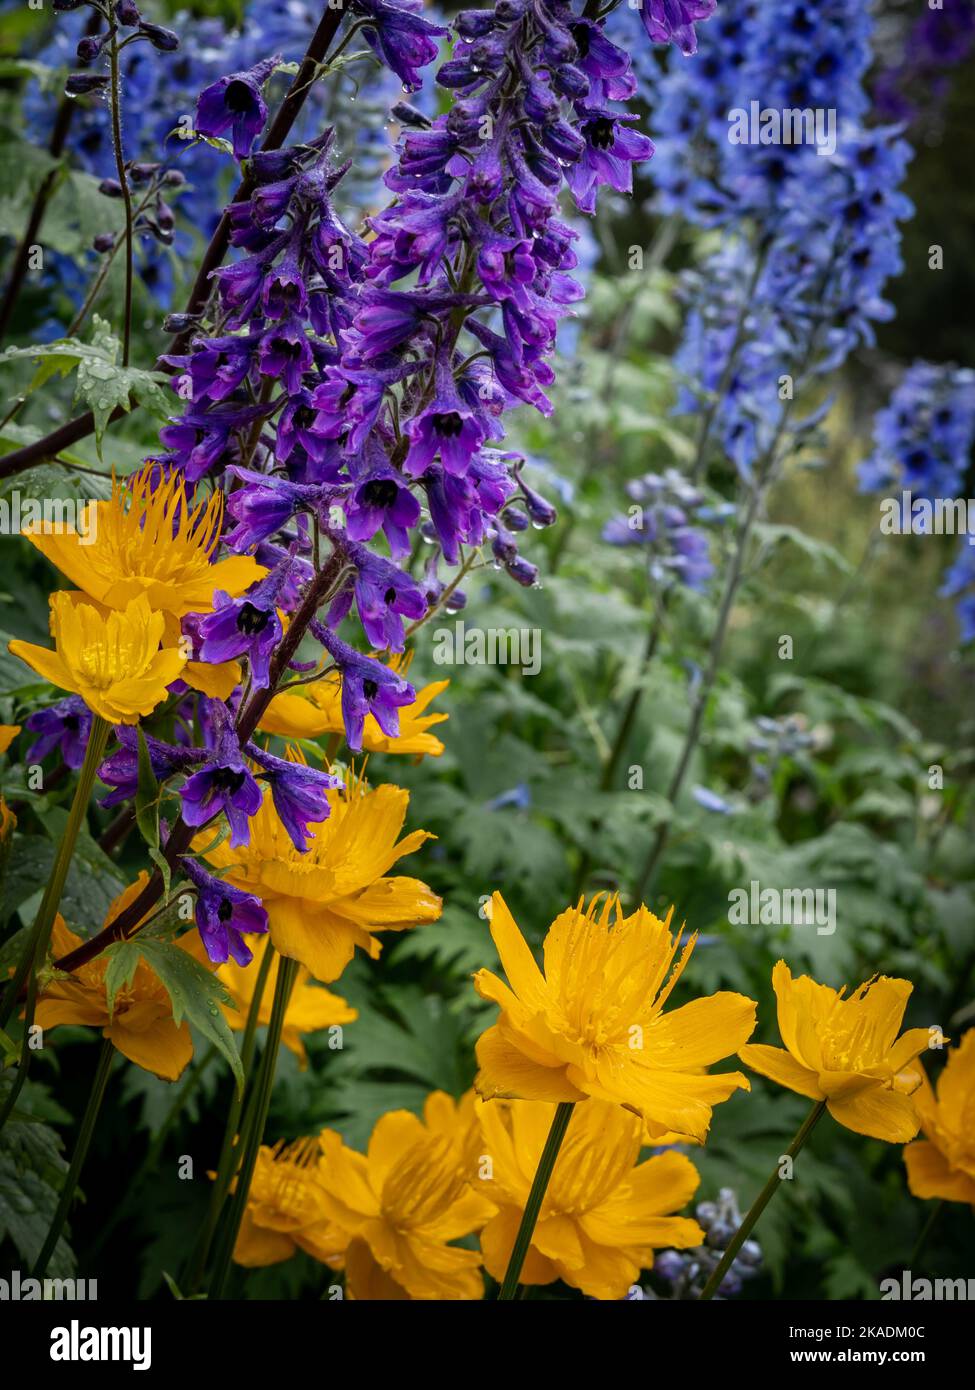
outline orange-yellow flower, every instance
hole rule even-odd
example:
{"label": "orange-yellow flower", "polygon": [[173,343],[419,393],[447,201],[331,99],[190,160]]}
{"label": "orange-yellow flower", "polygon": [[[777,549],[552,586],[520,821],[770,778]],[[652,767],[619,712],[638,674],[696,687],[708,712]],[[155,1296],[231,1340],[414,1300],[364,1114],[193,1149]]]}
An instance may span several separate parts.
{"label": "orange-yellow flower", "polygon": [[471,1092],[458,1103],[438,1091],[427,1098],[423,1120],[405,1110],[385,1113],[374,1126],[366,1156],[347,1147],[336,1132],[323,1130],[325,1207],[332,1222],[344,1232],[348,1242],[345,1258],[347,1295],[356,1300],[477,1300],[484,1295],[479,1253],[450,1244],[485,1225],[495,1208],[469,1187],[466,1156],[473,1119],[473,1096]]}
{"label": "orange-yellow flower", "polygon": [[144,594],[130,602],[123,611],[108,611],[93,607],[64,590],[50,595],[52,633],[55,643],[55,651],[17,639],[8,643],[10,652],[56,686],[79,695],[95,714],[112,723],[135,724],[141,716],[148,715],[166,697],[168,685],[184,673],[185,657],[176,649],[159,649],[164,630],[164,615],[152,611]]}
{"label": "orange-yellow flower", "polygon": [[916,1196],[975,1204],[975,1028],[965,1034],[957,1048],[950,1049],[935,1092],[921,1067],[921,1085],[912,1098],[919,1116],[921,1129],[925,1137],[907,1145],[904,1154],[910,1190]]}
{"label": "orange-yellow flower", "polygon": [[9,748],[14,739],[20,731],[21,726],[17,725],[9,725],[0,724],[0,754],[5,753]]}
{"label": "orange-yellow flower", "polygon": [[[260,722],[260,730],[285,737],[314,739],[326,734],[345,734],[341,706],[341,675],[331,672],[326,678],[275,695]],[[425,713],[428,706],[449,684],[448,679],[426,685],[420,690],[414,703],[399,709],[400,733],[396,738],[385,735],[371,714],[366,715],[363,733],[363,750],[370,752],[439,756],[444,750],[444,743],[428,730],[449,718],[446,713]],[[402,674],[408,665],[395,655],[389,662],[389,668]]]}
{"label": "orange-yellow flower", "polygon": [[[703,1243],[704,1233],[696,1221],[675,1214],[688,1203],[699,1185],[699,1174],[687,1157],[672,1150],[638,1163],[643,1133],[641,1120],[616,1104],[594,1100],[574,1110],[545,1195],[520,1279],[525,1284],[547,1284],[559,1279],[595,1298],[613,1300],[623,1298],[642,1270],[652,1268],[654,1248],[689,1248]],[[482,1141],[474,1187],[495,1202],[499,1210],[480,1233],[485,1268],[500,1282],[504,1276],[531,1186],[555,1114],[552,1103],[517,1101],[477,1105]]]}
{"label": "orange-yellow flower", "polygon": [[[297,1057],[302,1068],[308,1064],[303,1039],[305,1034],[354,1021],[359,1013],[339,996],[314,983],[307,968],[299,966],[284,1021],[281,1040]],[[253,961],[246,967],[241,967],[231,959],[217,969],[217,976],[228,991],[236,1007],[224,1006],[225,1017],[230,1027],[241,1030],[246,1026],[254,990],[267,944],[267,935],[253,938]],[[269,1025],[273,998],[273,979],[269,979],[258,1009],[258,1025]]]}
{"label": "orange-yellow flower", "polygon": [[123,482],[115,481],[111,500],[90,502],[83,534],[68,526],[55,533],[25,527],[23,534],[69,579],[99,604],[121,611],[134,599],[144,594],[153,610],[179,618],[190,612],[210,611],[215,588],[236,596],[267,572],[252,557],[234,556],[212,563],[212,557],[220,539],[224,497],[219,491],[193,505],[188,501],[185,486],[177,472],[152,487],[156,468],[150,463]]}
{"label": "orange-yellow flower", "polygon": [[[350,774],[345,788],[327,793],[332,812],[327,820],[309,827],[308,851],[298,852],[274,808],[270,791],[265,793],[263,805],[250,822],[250,844],[233,849],[227,840],[207,851],[205,857],[220,870],[228,883],[258,896],[267,910],[273,946],[283,955],[299,960],[320,981],[336,980],[359,946],[375,959],[382,949],[375,932],[404,930],[440,917],[442,902],[421,880],[387,874],[396,861],[418,849],[431,835],[417,830],[399,840],[410,796],[406,790],[387,784],[372,790]],[[213,837],[210,831],[200,834],[195,846],[202,852]]]}
{"label": "orange-yellow flower", "polygon": [[[180,636],[180,619],[190,612],[210,612],[216,588],[236,597],[268,571],[250,556],[234,556],[212,562],[222,529],[223,494],[218,491],[194,505],[189,502],[183,480],[175,473],[153,485],[157,470],[151,462],[123,482],[115,481],[111,500],[88,503],[86,522],[80,533],[69,525],[53,533],[39,525],[22,533],[66,576],[99,605],[122,611],[135,599],[143,595],[153,611],[165,615],[166,646],[175,646]],[[215,666],[189,661],[184,678],[209,694],[225,697],[239,678],[240,666],[233,661]]]}
{"label": "orange-yellow flower", "polygon": [[773,970],[779,1028],[785,1049],[754,1043],[741,1048],[738,1055],[751,1068],[775,1082],[812,1099],[826,1102],[832,1118],[855,1132],[891,1142],[905,1143],[916,1135],[920,1123],[910,1095],[920,1083],[912,1063],[932,1040],[928,1028],[913,1029],[897,1037],[913,985],[906,980],[882,977],[864,982],[849,997],[804,975],[794,980],[788,967],[781,959]]}
{"label": "orange-yellow flower", "polygon": [[[140,958],[132,983],[117,992],[113,1012],[109,1013],[105,982],[109,959],[104,955],[78,968],[73,974],[54,978],[44,987],[37,1004],[35,1020],[44,1030],[71,1023],[99,1027],[119,1052],[135,1064],[167,1081],[176,1081],[192,1058],[193,1048],[190,1030],[185,1021],[177,1027],[168,993],[154,971]],[[78,947],[83,939],[71,931],[59,914],[53,926],[51,948],[55,960]],[[139,895],[149,876],[144,872],[113,901],[105,917],[106,926]]]}
{"label": "orange-yellow flower", "polygon": [[263,1146],[259,1149],[247,1203],[233,1254],[234,1262],[246,1267],[259,1267],[279,1263],[289,1258],[300,1248],[316,1259],[334,1268],[340,1267],[347,1237],[329,1221],[326,1213],[321,1146],[317,1138],[304,1138],[289,1144],[280,1143],[272,1147]]}
{"label": "orange-yellow flower", "polygon": [[650,1136],[705,1141],[713,1107],[750,1083],[742,1073],[707,1074],[706,1067],[736,1052],[754,1029],[756,1002],[728,991],[697,999],[665,1015],[664,1006],[694,947],[693,936],[680,951],[682,934],[670,932],[671,914],[662,922],[644,906],[624,917],[616,900],[593,900],[588,910],[566,909],[551,926],[544,942],[544,975],[499,893],[493,894],[490,929],[510,986],[483,969],[473,977],[478,994],[500,1006],[500,1020],[483,1034],[476,1047],[480,1070],[474,1085],[482,1098],[509,1097],[550,1101],[577,1101],[592,1097],[618,1103],[644,1117]]}

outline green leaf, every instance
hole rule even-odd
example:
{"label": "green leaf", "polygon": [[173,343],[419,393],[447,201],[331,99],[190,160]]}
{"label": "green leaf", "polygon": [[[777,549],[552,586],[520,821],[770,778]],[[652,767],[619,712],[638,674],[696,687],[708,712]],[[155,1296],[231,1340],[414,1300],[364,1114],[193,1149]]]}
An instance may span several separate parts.
{"label": "green leaf", "polygon": [[136,819],[138,827],[146,842],[152,848],[159,850],[159,786],[152,767],[151,758],[143,729],[140,725],[137,730],[138,736],[138,776],[135,803]]}
{"label": "green leaf", "polygon": [[153,862],[159,869],[163,880],[165,892],[168,897],[171,885],[171,869],[168,861],[165,856],[158,847],[150,845],[148,848],[149,855]]}
{"label": "green leaf", "polygon": [[106,999],[110,1017],[114,1016],[115,1002],[118,992],[132,985],[141,955],[141,949],[138,942],[123,941],[114,943],[107,947],[104,954],[108,961],[105,977]]}
{"label": "green leaf", "polygon": [[243,1069],[232,1033],[219,1006],[232,1003],[231,997],[217,977],[177,945],[149,938],[138,938],[129,944],[136,948],[164,985],[172,1002],[174,1022],[178,1025],[185,1018],[214,1044],[230,1065],[240,1093],[243,1086]]}
{"label": "green leaf", "polygon": [[163,373],[118,365],[121,345],[104,320],[94,315],[92,342],[86,344],[75,338],[60,339],[50,343],[10,348],[0,355],[0,362],[26,357],[38,363],[35,376],[27,388],[27,395],[35,391],[55,374],[64,376],[75,370],[77,374],[75,397],[89,406],[94,416],[96,445],[99,449],[110,416],[116,408],[130,411],[132,397],[155,415],[164,419],[171,411],[163,386],[167,379]]}
{"label": "green leaf", "polygon": [[[33,1116],[24,1115],[20,1120],[11,1117],[0,1135],[0,1244],[9,1239],[26,1268],[30,1268],[36,1260],[55,1214],[61,1186],[67,1171],[67,1164],[60,1154],[61,1140],[54,1130]],[[48,1277],[69,1278],[75,1270],[75,1259],[63,1236],[58,1242],[48,1269]]]}

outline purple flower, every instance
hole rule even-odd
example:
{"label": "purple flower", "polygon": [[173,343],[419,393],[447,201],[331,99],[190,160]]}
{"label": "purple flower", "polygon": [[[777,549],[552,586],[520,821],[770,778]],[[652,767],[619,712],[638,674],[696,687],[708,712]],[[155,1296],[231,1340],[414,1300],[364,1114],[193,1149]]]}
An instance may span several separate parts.
{"label": "purple flower", "polygon": [[434,397],[419,415],[413,417],[405,427],[411,442],[405,465],[406,471],[415,477],[423,474],[438,454],[447,473],[464,475],[472,456],[476,453],[486,434],[485,425],[477,413],[462,400],[448,362],[442,356],[438,361],[435,374],[436,388]]}
{"label": "purple flower", "polygon": [[717,0],[640,0],[641,20],[651,41],[655,43],[676,43],[684,55],[693,55],[697,49],[694,22],[708,19],[714,12]]}
{"label": "purple flower", "polygon": [[291,557],[241,597],[235,599],[225,592],[217,590],[214,594],[214,611],[200,618],[197,629],[201,641],[200,656],[204,662],[221,663],[246,655],[249,661],[253,688],[262,689],[268,687],[270,658],[282,636],[282,626],[277,609],[282,590],[290,574]]}
{"label": "purple flower", "polygon": [[568,169],[566,177],[580,210],[590,213],[595,212],[595,195],[598,187],[606,183],[620,192],[632,192],[632,163],[651,158],[654,151],[653,143],[648,137],[627,128],[626,123],[638,118],[634,115],[623,115],[606,108],[580,106],[577,110],[581,118],[580,133],[586,141],[586,152],[579,161]]}
{"label": "purple flower", "polygon": [[42,761],[55,747],[59,747],[64,762],[70,770],[79,770],[83,762],[93,717],[82,699],[72,695],[45,709],[33,712],[25,722],[25,728],[38,736],[27,752],[26,759],[28,763]]}
{"label": "purple flower", "polygon": [[231,830],[230,845],[234,848],[250,843],[249,819],[261,808],[262,796],[260,788],[244,761],[229,713],[220,701],[210,701],[208,708],[214,726],[215,744],[211,757],[205,765],[187,779],[181,790],[183,820],[190,826],[197,827],[204,825],[221,812],[225,814]]}
{"label": "purple flower", "polygon": [[416,690],[410,683],[374,659],[361,654],[338,638],[322,624],[314,622],[311,630],[333,658],[342,676],[341,700],[347,745],[352,752],[361,751],[364,721],[367,714],[372,714],[384,734],[395,738],[399,733],[398,709],[416,702]]}
{"label": "purple flower", "polygon": [[401,476],[389,463],[383,454],[379,460],[357,478],[355,486],[345,505],[348,537],[356,541],[370,540],[381,527],[387,538],[393,559],[406,557],[410,550],[409,532],[420,520],[421,506]]}
{"label": "purple flower", "polygon": [[241,934],[259,934],[268,932],[268,916],[259,898],[211,876],[189,857],[181,859],[182,869],[197,888],[195,919],[209,959],[216,964],[223,964],[231,956],[238,965],[247,966],[254,956]]}
{"label": "purple flower", "polygon": [[233,464],[228,471],[247,485],[230,493],[227,499],[227,511],[239,524],[224,537],[227,544],[236,551],[247,551],[277,532],[286,525],[302,502],[316,500],[320,494],[320,488],[292,483],[277,476],[266,476]]}
{"label": "purple flower", "polygon": [[368,640],[374,648],[403,652],[405,643],[404,632],[400,615],[416,620],[425,616],[427,605],[423,592],[411,578],[392,563],[372,554],[362,546],[350,541],[344,547],[356,567],[351,585],[338,594],[329,608],[328,621],[331,627],[337,625],[349,612],[354,597],[360,620]]}
{"label": "purple flower", "polygon": [[282,759],[268,753],[253,743],[248,743],[247,752],[261,767],[270,785],[275,809],[297,850],[302,853],[307,851],[308,823],[326,821],[331,809],[326,793],[343,785],[342,778],[313,769],[299,762]]}
{"label": "purple flower", "polygon": [[205,136],[216,137],[231,129],[234,156],[239,160],[248,157],[255,140],[263,129],[268,113],[262,90],[264,83],[281,61],[280,55],[259,63],[249,70],[231,74],[220,79],[205,89],[199,97],[196,115],[196,130]]}
{"label": "purple flower", "polygon": [[[99,766],[99,780],[115,789],[99,801],[101,806],[110,808],[124,801],[134,799],[138,789],[138,730],[133,726],[118,726],[115,731],[119,747]],[[201,762],[207,756],[204,750],[168,744],[144,733],[154,777],[160,782]]]}
{"label": "purple flower", "polygon": [[422,0],[401,0],[397,5],[384,0],[353,0],[352,9],[368,22],[363,36],[378,57],[397,75],[408,91],[416,90],[422,85],[417,70],[435,60],[439,52],[435,38],[446,35],[449,31],[422,18],[418,11],[422,9]]}

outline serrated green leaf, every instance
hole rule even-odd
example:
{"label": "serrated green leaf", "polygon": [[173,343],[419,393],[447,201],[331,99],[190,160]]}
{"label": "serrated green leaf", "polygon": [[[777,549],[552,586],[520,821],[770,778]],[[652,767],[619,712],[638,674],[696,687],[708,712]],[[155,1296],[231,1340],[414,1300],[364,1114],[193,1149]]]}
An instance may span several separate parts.
{"label": "serrated green leaf", "polygon": [[227,990],[215,975],[177,945],[149,938],[138,938],[130,944],[138,948],[146,962],[164,985],[172,1002],[174,1022],[178,1025],[185,1018],[215,1045],[232,1069],[239,1093],[243,1086],[243,1070],[232,1032],[224,1017],[221,1006],[232,1002]]}

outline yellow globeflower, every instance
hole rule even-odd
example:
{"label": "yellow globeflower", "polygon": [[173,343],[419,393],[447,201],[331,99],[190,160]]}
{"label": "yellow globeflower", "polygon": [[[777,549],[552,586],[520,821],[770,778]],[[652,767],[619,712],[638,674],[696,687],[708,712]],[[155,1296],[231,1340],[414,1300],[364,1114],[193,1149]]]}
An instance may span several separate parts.
{"label": "yellow globeflower", "polygon": [[[574,1110],[547,1189],[520,1279],[524,1284],[547,1284],[559,1279],[595,1298],[613,1300],[623,1298],[642,1270],[652,1268],[654,1248],[689,1248],[702,1244],[705,1234],[695,1220],[671,1214],[686,1206],[701,1182],[697,1170],[687,1157],[672,1150],[637,1163],[642,1143],[641,1119],[614,1104],[595,1100]],[[480,1236],[485,1267],[499,1282],[503,1279],[554,1113],[552,1103],[517,1101],[478,1105],[483,1150],[477,1155],[478,1173],[488,1175],[473,1184],[499,1206]]]}
{"label": "yellow globeflower", "polygon": [[[277,694],[270,703],[259,726],[262,731],[290,738],[317,738],[326,734],[345,734],[341,705],[341,676],[336,672],[320,680]],[[448,679],[426,685],[420,690],[414,703],[399,709],[400,734],[395,738],[383,733],[372,714],[366,715],[363,733],[363,750],[370,752],[440,756],[444,750],[444,743],[428,730],[450,717],[445,713],[425,713],[428,706],[449,684]],[[409,664],[395,657],[388,663],[391,670],[403,675]]]}
{"label": "yellow globeflower", "polygon": [[163,614],[153,612],[144,594],[131,602],[122,612],[107,612],[81,602],[64,590],[50,595],[52,635],[55,641],[55,651],[17,639],[8,642],[10,652],[56,686],[79,695],[96,715],[112,723],[135,724],[141,716],[148,715],[166,696],[167,686],[183,674],[186,658],[176,649],[159,650],[164,628]]}
{"label": "yellow globeflower", "polygon": [[[302,965],[298,970],[285,1016],[281,1040],[297,1057],[303,1070],[308,1063],[302,1035],[337,1025],[342,1025],[354,1021],[359,1013],[339,996],[312,982],[309,971]],[[227,1023],[238,1031],[245,1028],[255,987],[268,939],[265,935],[254,938],[253,961],[244,968],[231,959],[217,969],[217,976],[227,989],[236,1007],[224,1006]],[[258,1012],[258,1025],[269,1025],[274,991],[269,982],[263,993]]]}
{"label": "yellow globeflower", "polygon": [[316,1259],[334,1268],[339,1268],[348,1237],[329,1221],[326,1213],[321,1146],[317,1137],[259,1149],[247,1203],[233,1254],[234,1262],[246,1267],[259,1267],[279,1263],[289,1258],[299,1247]]}
{"label": "yellow globeflower", "polygon": [[[140,958],[132,983],[117,992],[113,1013],[109,1013],[105,982],[109,959],[103,954],[70,974],[55,978],[45,986],[37,1002],[35,1021],[43,1029],[72,1024],[100,1027],[103,1033],[126,1058],[164,1080],[176,1081],[193,1056],[193,1042],[188,1024],[175,1025],[170,997],[155,972]],[[58,914],[52,931],[51,952],[55,960],[82,945],[82,938],[70,930]],[[144,872],[115,899],[106,913],[105,927],[139,895],[149,876]]]}
{"label": "yellow globeflower", "polygon": [[499,893],[493,894],[490,929],[511,988],[487,970],[478,971],[473,979],[479,995],[501,1006],[499,1022],[484,1033],[476,1046],[480,1070],[474,1086],[483,1098],[510,1097],[549,1101],[577,1101],[592,1097],[618,1103],[644,1117],[650,1136],[705,1141],[713,1107],[750,1083],[740,1072],[709,1075],[705,1068],[737,1051],[754,1029],[756,1003],[736,993],[724,992],[697,999],[665,1015],[664,1006],[694,947],[694,936],[680,950],[682,934],[670,932],[671,914],[662,922],[644,906],[624,917],[616,899],[593,900],[588,910],[566,909],[551,926],[544,942],[544,975]]}
{"label": "yellow globeflower", "polygon": [[[81,533],[68,525],[54,533],[39,526],[21,533],[85,594],[107,608],[122,610],[135,598],[144,595],[153,611],[166,615],[166,645],[175,647],[180,635],[180,619],[190,612],[210,612],[215,589],[237,596],[268,572],[250,556],[234,556],[212,562],[221,535],[224,500],[219,490],[194,505],[189,502],[184,482],[176,472],[160,481],[156,464],[148,464],[123,482],[115,481],[110,501],[89,502]],[[211,664],[188,661],[182,676],[192,685],[210,695],[225,699],[241,676],[238,662]]]}
{"label": "yellow globeflower", "polygon": [[152,609],[178,619],[188,613],[211,610],[216,588],[236,597],[267,571],[250,556],[234,556],[211,563],[220,538],[223,512],[223,495],[218,491],[192,506],[181,478],[175,473],[151,486],[159,470],[150,463],[123,482],[115,481],[111,500],[90,502],[82,534],[70,526],[51,534],[39,526],[22,532],[75,585],[103,606],[120,610],[143,594]]}
{"label": "yellow globeflower", "polygon": [[904,1153],[910,1190],[916,1196],[975,1204],[975,1028],[965,1034],[959,1046],[949,1051],[946,1064],[938,1079],[936,1094],[922,1069],[920,1087],[913,1097],[924,1137],[906,1146]]}
{"label": "yellow globeflower", "polygon": [[468,1183],[465,1156],[473,1118],[473,1098],[470,1094],[456,1104],[441,1091],[428,1097],[423,1120],[404,1110],[384,1114],[373,1128],[366,1156],[346,1147],[338,1133],[322,1131],[324,1203],[330,1218],[348,1239],[345,1261],[347,1295],[356,1300],[402,1299],[448,1301],[478,1300],[484,1295],[479,1253],[449,1244],[481,1228],[494,1212],[493,1204],[473,1192]]}
{"label": "yellow globeflower", "polygon": [[905,980],[881,977],[864,982],[846,999],[843,990],[837,991],[804,975],[794,980],[786,963],[780,960],[772,972],[779,1028],[786,1049],[754,1043],[741,1048],[738,1055],[751,1068],[775,1082],[816,1101],[825,1101],[832,1118],[855,1132],[891,1142],[903,1143],[915,1137],[920,1123],[910,1096],[920,1083],[912,1063],[930,1043],[930,1030],[918,1027],[896,1038],[913,985]]}
{"label": "yellow globeflower", "polygon": [[9,748],[14,739],[20,731],[21,726],[17,725],[11,725],[11,726],[0,724],[0,754],[5,753]]}
{"label": "yellow globeflower", "polygon": [[[345,788],[327,793],[331,809],[328,820],[309,826],[308,851],[299,853],[274,808],[270,790],[265,792],[262,807],[250,821],[250,843],[233,849],[226,840],[204,854],[230,884],[258,895],[267,911],[273,945],[283,955],[299,960],[318,980],[329,982],[337,979],[359,946],[375,959],[382,947],[374,932],[404,930],[440,917],[442,902],[421,880],[387,874],[396,861],[418,849],[431,835],[417,830],[399,840],[409,800],[408,791],[388,784],[369,791],[363,780],[350,776]],[[207,830],[198,837],[196,846],[202,853],[213,837]]]}

